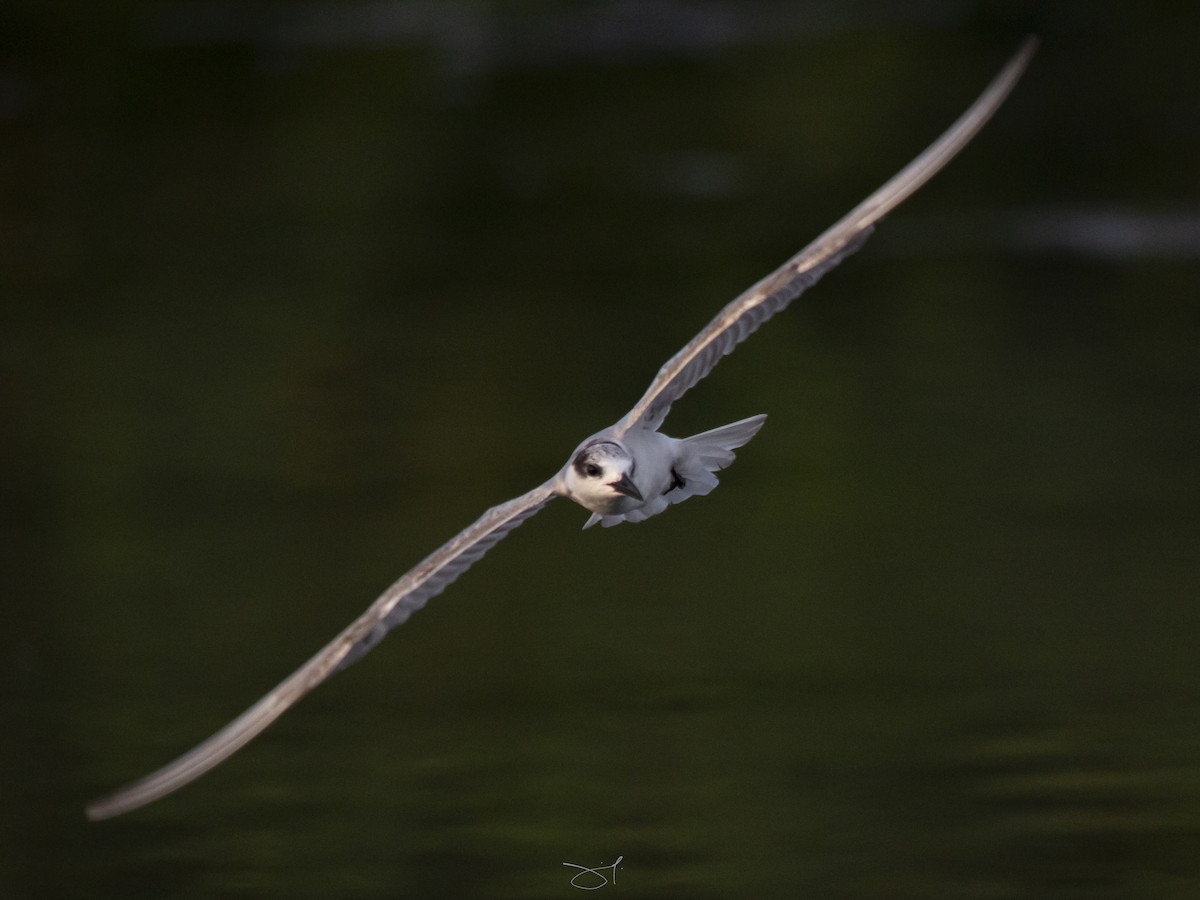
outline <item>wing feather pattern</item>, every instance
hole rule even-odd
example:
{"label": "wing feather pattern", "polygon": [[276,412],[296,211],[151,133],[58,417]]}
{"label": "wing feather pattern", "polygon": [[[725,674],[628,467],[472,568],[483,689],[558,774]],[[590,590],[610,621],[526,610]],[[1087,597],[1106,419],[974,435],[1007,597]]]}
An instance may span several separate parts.
{"label": "wing feather pattern", "polygon": [[[545,506],[559,491],[556,478],[521,496],[492,508],[394,583],[363,614],[282,683],[221,730],[170,764],[86,807],[91,819],[109,818],[147,804],[192,782],[244,746],[311,690],[367,653],[391,630],[440,593],[506,535]],[[658,429],[675,401],[710,372],[727,353],[864,243],[876,223],[928,180],[972,139],[1005,99],[1035,51],[1036,41],[1030,38],[1000,72],[983,94],[946,133],[898,174],[789,261],[726,306],[709,325],[662,367],[644,396],[613,429],[618,438],[634,426]]]}
{"label": "wing feather pattern", "polygon": [[545,506],[554,497],[553,480],[517,498],[489,509],[477,520],[395,582],[361,616],[282,683],[220,731],[170,764],[86,807],[88,817],[95,820],[113,817],[151,802],[182,787],[209,771],[258,735],[290,707],[333,674],[361,657],[379,642],[390,629],[406,621],[410,615],[442,591],[506,535]]}
{"label": "wing feather pattern", "polygon": [[922,186],[971,141],[1004,101],[1020,77],[1036,49],[1037,39],[1029,37],[966,112],[936,141],[883,186],[775,271],[724,307],[705,328],[661,368],[645,394],[614,429],[618,438],[636,426],[658,431],[674,403],[769,318],[779,312],[864,243],[878,221]]}

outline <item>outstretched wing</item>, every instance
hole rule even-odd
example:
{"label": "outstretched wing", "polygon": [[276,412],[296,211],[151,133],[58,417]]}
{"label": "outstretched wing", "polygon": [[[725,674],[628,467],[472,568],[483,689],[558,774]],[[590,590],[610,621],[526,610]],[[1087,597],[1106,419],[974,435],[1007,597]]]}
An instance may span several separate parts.
{"label": "outstretched wing", "polygon": [[555,495],[551,481],[525,494],[488,510],[479,519],[395,582],[355,621],[288,678],[232,722],[192,750],[157,771],[88,806],[86,812],[92,820],[110,818],[156,800],[202,776],[254,738],[296,702],[338,670],[358,659],[378,643],[384,635],[448,586],[502,538],[545,506]]}
{"label": "outstretched wing", "polygon": [[724,307],[706,327],[660,369],[646,393],[614,429],[618,438],[636,425],[658,431],[669,412],[672,404],[713,369],[722,356],[727,355],[769,318],[780,311],[865,242],[877,222],[929,180],[969,143],[997,110],[1021,76],[1037,46],[1035,37],[1027,40],[970,108],[936,141],[895,176],[786,263]]}

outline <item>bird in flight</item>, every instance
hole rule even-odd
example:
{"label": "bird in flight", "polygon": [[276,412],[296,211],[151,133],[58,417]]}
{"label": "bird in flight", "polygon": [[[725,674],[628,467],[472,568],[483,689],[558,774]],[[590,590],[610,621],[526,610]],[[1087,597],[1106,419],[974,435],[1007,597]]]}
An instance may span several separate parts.
{"label": "bird in flight", "polygon": [[87,806],[86,813],[93,820],[107,819],[152,802],[195,780],[237,751],[315,687],[368,652],[391,630],[447,587],[498,542],[556,497],[570,498],[592,513],[584,527],[642,521],[689,497],[708,494],[718,483],[716,472],[732,463],[735,451],[756,435],[766,418],[762,414],[680,440],[659,431],[674,402],[712,370],[720,359],[848,256],[860,248],[881,219],[925,183],[966,146],[999,108],[1026,68],[1036,48],[1036,39],[1029,37],[978,98],[941,137],[880,188],[784,264],[725,306],[687,345],[663,365],[640,400],[622,419],[583,441],[554,477],[527,493],[492,508],[397,580],[360,616],[282,683],[217,733],[166,766]]}

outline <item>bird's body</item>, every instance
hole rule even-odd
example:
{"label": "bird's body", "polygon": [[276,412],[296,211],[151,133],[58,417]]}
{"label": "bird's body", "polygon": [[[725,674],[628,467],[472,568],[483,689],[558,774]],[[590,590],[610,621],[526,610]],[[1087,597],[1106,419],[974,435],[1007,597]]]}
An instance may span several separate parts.
{"label": "bird's body", "polygon": [[584,528],[599,522],[608,527],[627,521],[642,521],[691,496],[708,494],[717,484],[716,472],[732,463],[735,449],[747,443],[761,427],[766,417],[760,415],[684,439],[672,438],[656,430],[639,425],[619,434],[615,425],[583,441],[555,481],[555,493],[573,500],[593,513]]}
{"label": "bird's body", "polygon": [[585,440],[552,478],[527,493],[492,508],[396,581],[358,618],[276,688],[210,738],[161,769],[88,806],[87,813],[93,819],[108,818],[149,803],[193,781],[249,742],[298,700],[337,671],[359,659],[390,631],[450,584],[500,540],[556,497],[568,497],[593,513],[586,525],[642,521],[689,497],[709,493],[717,484],[716,472],[733,462],[734,450],[753,438],[766,419],[759,415],[684,439],[671,438],[660,431],[671,405],[764,322],[777,313],[864,243],[878,221],[932,177],[975,136],[1007,96],[1032,56],[1036,43],[1030,39],[968,110],[942,136],[900,172],[782,266],[736,298],[661,368],[644,395],[623,419]]}

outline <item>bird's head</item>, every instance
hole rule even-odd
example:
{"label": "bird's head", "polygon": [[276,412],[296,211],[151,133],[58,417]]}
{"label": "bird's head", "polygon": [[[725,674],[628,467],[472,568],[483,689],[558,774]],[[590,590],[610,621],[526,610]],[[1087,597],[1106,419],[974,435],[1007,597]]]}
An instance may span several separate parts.
{"label": "bird's head", "polygon": [[575,454],[565,473],[566,486],[571,498],[593,512],[610,513],[627,498],[642,503],[643,496],[632,480],[634,461],[624,447],[617,443],[609,441],[597,441],[583,445]]}

